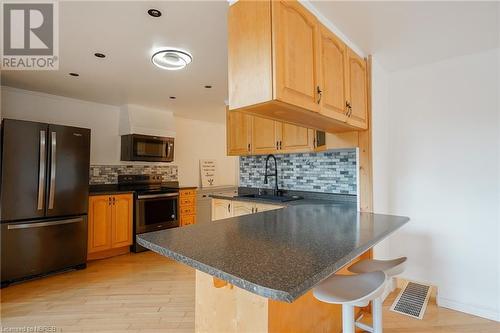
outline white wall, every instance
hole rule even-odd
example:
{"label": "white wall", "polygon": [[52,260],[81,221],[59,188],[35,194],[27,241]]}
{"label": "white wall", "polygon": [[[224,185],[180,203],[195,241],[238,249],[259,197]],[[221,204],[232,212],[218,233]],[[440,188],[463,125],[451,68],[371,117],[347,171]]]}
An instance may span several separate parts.
{"label": "white wall", "polygon": [[[496,105],[498,121],[498,127],[500,130],[500,56],[498,56],[497,59],[497,105]],[[498,283],[498,319],[500,322],[500,244],[498,247],[498,278],[499,276]],[[497,158],[497,162],[499,166],[500,166],[500,133],[498,136]],[[500,194],[499,192],[498,199],[498,204],[497,202],[499,221],[500,219]],[[500,220],[497,225],[498,229],[498,237],[497,242],[500,243]],[[500,190],[500,167],[498,169],[498,188],[500,192]],[[500,6],[498,7],[499,13],[500,18]],[[499,36],[500,39],[500,33]]]}
{"label": "white wall", "polygon": [[216,159],[218,171],[217,175],[218,185],[233,185],[237,184],[237,165],[238,157],[226,157],[226,129],[225,124],[211,123],[183,118],[176,117],[176,137],[175,160],[179,168],[179,181],[182,183],[192,183],[196,179],[196,186],[200,177],[199,170],[199,159]]}
{"label": "white wall", "polygon": [[[388,214],[390,202],[389,184],[391,180],[389,154],[389,125],[390,121],[389,116],[389,78],[388,74],[380,65],[374,57],[372,60],[372,152],[373,174],[373,186],[374,192],[373,203],[374,211],[378,213]],[[374,249],[375,256],[379,258],[390,258],[390,246],[389,248],[390,239],[386,239],[377,245]]]}
{"label": "white wall", "polygon": [[[91,164],[129,164],[132,162],[120,162],[120,155],[119,116],[120,108],[116,106],[94,103],[64,97],[29,91],[2,86],[1,96],[2,116],[6,118],[10,118],[84,127],[91,129]],[[199,158],[212,158],[217,160],[219,166],[220,184],[236,185],[236,158],[226,156],[226,133],[224,124],[211,123],[176,117],[176,124],[177,128],[174,164],[178,165],[179,171],[179,180],[182,184],[199,186]]]}
{"label": "white wall", "polygon": [[499,163],[500,127],[498,107],[498,61],[500,50],[492,50],[397,72],[378,74],[378,89],[388,88],[388,105],[382,97],[374,104],[374,194],[376,211],[409,216],[411,222],[375,251],[377,256],[386,257],[409,256],[409,263],[404,278],[431,283],[438,286],[438,301],[440,305],[500,321],[500,229],[500,213],[498,208],[500,197]]}

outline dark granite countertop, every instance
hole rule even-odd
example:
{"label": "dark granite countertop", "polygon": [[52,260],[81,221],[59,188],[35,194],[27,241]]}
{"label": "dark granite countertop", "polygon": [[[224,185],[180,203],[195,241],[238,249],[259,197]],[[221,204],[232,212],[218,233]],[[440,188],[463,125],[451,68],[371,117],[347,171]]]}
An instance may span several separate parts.
{"label": "dark granite countertop", "polygon": [[375,245],[409,221],[406,217],[357,212],[355,203],[337,203],[330,201],[308,199],[292,202],[283,209],[264,212],[178,228],[159,231],[138,235],[137,240],[139,244],[160,254],[171,258],[261,296],[281,301],[292,302],[305,293],[318,283]]}
{"label": "dark granite countertop", "polygon": [[179,185],[177,188],[181,190],[184,189],[198,189],[198,186],[190,185]]}
{"label": "dark granite countertop", "polygon": [[124,190],[119,188],[118,184],[101,184],[97,185],[90,185],[89,188],[89,195],[106,195],[123,194],[134,193],[134,191],[128,190]]}
{"label": "dark granite countertop", "polygon": [[[108,195],[119,194],[134,193],[134,190],[120,188],[119,184],[93,184],[89,186],[89,195]],[[197,186],[187,185],[174,185],[173,181],[168,188],[181,190],[184,189],[197,189]]]}

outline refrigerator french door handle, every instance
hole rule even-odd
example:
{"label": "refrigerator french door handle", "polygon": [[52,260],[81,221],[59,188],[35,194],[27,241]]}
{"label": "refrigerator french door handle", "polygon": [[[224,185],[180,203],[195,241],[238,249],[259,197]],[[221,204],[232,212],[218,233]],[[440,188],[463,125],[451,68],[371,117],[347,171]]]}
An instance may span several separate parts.
{"label": "refrigerator french door handle", "polygon": [[46,131],[42,130],[40,132],[39,156],[39,172],[38,187],[37,210],[43,210],[44,206],[45,185],[46,163]]}
{"label": "refrigerator french door handle", "polygon": [[49,205],[48,209],[53,209],[54,207],[55,186],[56,176],[56,158],[57,141],[56,132],[51,132],[51,157],[50,155],[51,163],[50,180],[49,201]]}
{"label": "refrigerator french door handle", "polygon": [[31,223],[17,224],[8,225],[7,228],[8,230],[19,229],[23,229],[34,228],[51,226],[67,224],[83,222],[83,218],[72,218],[74,219],[69,219],[56,221],[44,222]]}

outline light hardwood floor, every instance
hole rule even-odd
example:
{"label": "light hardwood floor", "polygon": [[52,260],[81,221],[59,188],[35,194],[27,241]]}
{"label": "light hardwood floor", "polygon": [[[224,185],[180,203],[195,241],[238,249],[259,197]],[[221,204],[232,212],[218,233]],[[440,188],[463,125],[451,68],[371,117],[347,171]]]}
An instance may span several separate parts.
{"label": "light hardwood floor", "polygon": [[[35,326],[56,326],[59,332],[190,332],[194,332],[194,270],[150,252],[124,255],[118,257],[91,262],[85,270],[65,273],[8,287],[1,290],[1,326],[6,327]],[[386,333],[424,333],[439,332],[496,333],[500,332],[500,324],[490,321],[438,307],[431,301],[423,321],[417,320],[388,311],[389,307],[397,293],[392,293],[385,302],[384,325]]]}

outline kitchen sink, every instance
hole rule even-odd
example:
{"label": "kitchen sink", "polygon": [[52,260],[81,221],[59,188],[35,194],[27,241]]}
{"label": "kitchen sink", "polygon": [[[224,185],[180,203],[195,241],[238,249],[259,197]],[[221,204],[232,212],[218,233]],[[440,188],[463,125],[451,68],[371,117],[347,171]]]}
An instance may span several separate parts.
{"label": "kitchen sink", "polygon": [[297,196],[281,196],[262,194],[241,194],[243,195],[239,195],[236,197],[245,198],[252,198],[260,200],[268,201],[281,202],[286,202],[298,200],[303,199],[303,197]]}

